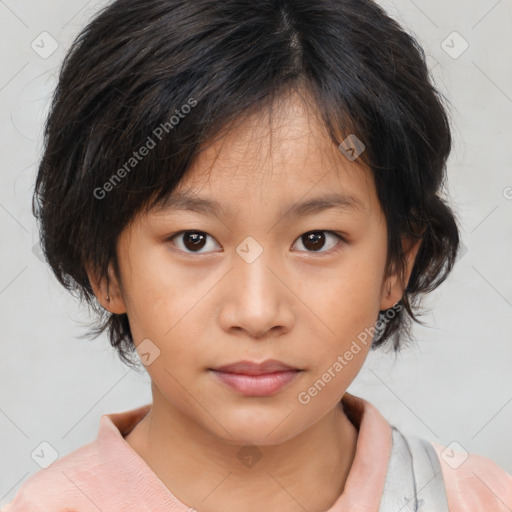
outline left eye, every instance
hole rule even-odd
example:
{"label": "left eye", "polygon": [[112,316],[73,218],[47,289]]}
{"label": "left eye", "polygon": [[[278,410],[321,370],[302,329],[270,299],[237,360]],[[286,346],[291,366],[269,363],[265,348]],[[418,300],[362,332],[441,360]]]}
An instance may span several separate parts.
{"label": "left eye", "polygon": [[[307,252],[327,252],[331,249],[335,247],[341,241],[344,239],[339,235],[330,231],[310,231],[300,236],[298,239],[302,244],[306,248]],[[335,243],[331,243],[331,247],[326,250],[320,251],[325,246],[329,236],[333,238]],[[325,232],[328,236],[326,238]]]}
{"label": "left eye", "polygon": [[[341,236],[333,232],[324,230],[318,230],[316,231],[310,231],[302,235],[297,239],[305,248],[307,252],[327,252],[344,240]],[[168,240],[171,241],[175,239],[179,242],[176,244],[179,249],[189,254],[197,253],[198,254],[211,251],[201,249],[208,248],[208,239],[215,240],[209,234],[199,231],[182,231],[170,237]],[[322,250],[327,245],[327,250]],[[331,237],[331,242],[329,243],[329,237]]]}

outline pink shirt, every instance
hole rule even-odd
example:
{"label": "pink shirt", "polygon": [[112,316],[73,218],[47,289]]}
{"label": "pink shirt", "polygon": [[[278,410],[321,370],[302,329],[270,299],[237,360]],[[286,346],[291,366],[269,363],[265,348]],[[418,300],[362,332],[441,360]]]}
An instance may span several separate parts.
{"label": "pink shirt", "polygon": [[[152,404],[148,405],[120,413],[106,414],[101,417],[96,440],[55,461],[52,465],[35,473],[21,486],[12,502],[4,507],[0,512],[128,512],[156,511],[189,512],[189,506],[179,501],[123,438],[148,411]],[[347,393],[343,398],[344,410],[359,430],[355,457],[343,493],[327,512],[377,512],[383,491],[392,442],[391,427],[375,407],[368,402]],[[451,512],[512,512],[512,477],[490,459],[472,454],[455,470],[441,458],[442,446],[432,443],[439,455]]]}

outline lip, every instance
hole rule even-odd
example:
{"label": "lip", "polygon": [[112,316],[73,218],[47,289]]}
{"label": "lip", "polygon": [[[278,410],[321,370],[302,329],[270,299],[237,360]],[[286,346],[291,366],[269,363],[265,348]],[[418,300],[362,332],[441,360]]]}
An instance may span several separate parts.
{"label": "lip", "polygon": [[230,388],[246,396],[258,396],[260,397],[273,395],[280,391],[291,382],[296,379],[301,372],[300,370],[291,370],[255,375],[250,375],[237,373],[221,372],[212,370],[213,375]]}
{"label": "lip", "polygon": [[269,396],[274,395],[298,377],[303,370],[292,367],[276,360],[267,360],[261,363],[257,363],[249,361],[241,361],[232,364],[226,365],[210,370],[217,379],[232,389],[246,396]]}
{"label": "lip", "polygon": [[226,373],[231,373],[249,375],[261,375],[292,370],[297,371],[299,369],[286,364],[280,361],[273,359],[269,359],[260,363],[244,360],[214,368],[211,370]]}

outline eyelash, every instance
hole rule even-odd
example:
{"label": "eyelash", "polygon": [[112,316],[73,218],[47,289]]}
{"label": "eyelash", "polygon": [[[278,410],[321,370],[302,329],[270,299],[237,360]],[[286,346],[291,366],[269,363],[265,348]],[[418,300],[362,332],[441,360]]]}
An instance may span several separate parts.
{"label": "eyelash", "polygon": [[[334,235],[339,241],[334,247],[326,251],[321,250],[317,251],[298,251],[301,252],[305,252],[309,254],[330,254],[339,250],[342,243],[346,243],[345,238],[340,234],[333,231],[327,230],[311,230],[306,232],[299,236],[296,240],[300,240],[306,235],[314,233],[326,233]],[[208,233],[202,231],[190,230],[185,230],[173,234],[165,239],[171,243],[173,239],[185,234],[200,234],[205,235],[213,239]],[[177,248],[178,250],[188,255],[193,255],[208,254],[208,252],[205,253],[197,251],[189,251]]]}

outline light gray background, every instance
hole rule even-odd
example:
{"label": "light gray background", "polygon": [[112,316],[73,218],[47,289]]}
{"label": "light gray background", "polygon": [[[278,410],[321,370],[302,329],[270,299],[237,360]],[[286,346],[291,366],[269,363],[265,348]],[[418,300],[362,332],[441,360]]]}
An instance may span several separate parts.
{"label": "light gray background", "polygon": [[[511,39],[512,1],[482,0],[471,2],[460,0],[399,0],[380,3],[421,40],[437,85],[451,101],[455,143],[449,164],[448,189],[463,226],[463,242],[466,249],[448,280],[423,303],[433,311],[424,317],[430,327],[416,326],[414,333],[419,342],[398,357],[380,352],[372,353],[349,391],[373,402],[390,422],[407,432],[448,445],[454,440],[469,451],[489,457],[512,473],[512,268],[512,203],[511,142],[512,96]],[[27,477],[39,469],[30,454],[44,440],[62,456],[95,438],[101,414],[127,410],[151,401],[148,377],[124,368],[104,337],[94,341],[80,340],[89,314],[66,293],[32,250],[39,237],[30,208],[32,191],[42,147],[42,128],[60,64],[74,36],[106,1],[82,1],[0,0],[0,36],[2,40],[0,91],[2,136],[0,140],[1,178],[0,198],[1,254],[0,279],[0,505],[7,503]],[[46,30],[60,45],[52,55],[44,59],[30,47]],[[442,41],[453,55],[463,47],[452,31],[457,31],[470,47],[456,59],[443,50]]]}

